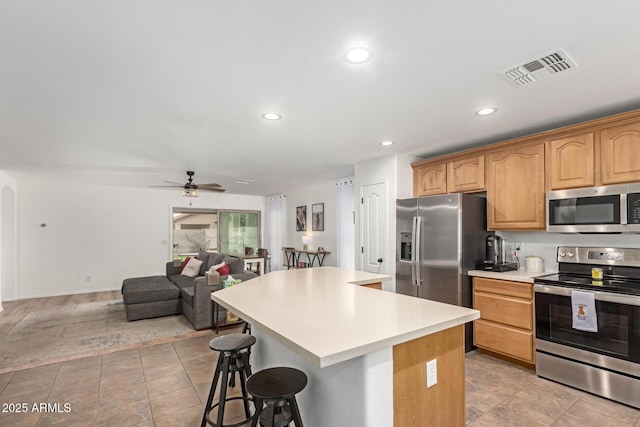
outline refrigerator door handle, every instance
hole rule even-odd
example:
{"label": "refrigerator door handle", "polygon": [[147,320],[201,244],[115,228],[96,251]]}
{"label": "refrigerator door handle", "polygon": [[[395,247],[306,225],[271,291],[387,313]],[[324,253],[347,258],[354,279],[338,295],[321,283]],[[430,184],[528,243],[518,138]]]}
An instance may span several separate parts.
{"label": "refrigerator door handle", "polygon": [[422,221],[422,217],[414,217],[414,232],[413,234],[414,240],[412,243],[412,256],[414,253],[416,258],[412,259],[413,263],[413,270],[415,279],[413,283],[417,286],[422,286],[421,271],[421,263],[420,265],[421,256],[420,249],[422,237],[421,238]]}
{"label": "refrigerator door handle", "polygon": [[411,264],[410,262],[411,268],[411,281],[412,285],[417,285],[416,278],[416,252],[417,248],[416,243],[416,237],[417,217],[413,217],[412,221],[411,248]]}

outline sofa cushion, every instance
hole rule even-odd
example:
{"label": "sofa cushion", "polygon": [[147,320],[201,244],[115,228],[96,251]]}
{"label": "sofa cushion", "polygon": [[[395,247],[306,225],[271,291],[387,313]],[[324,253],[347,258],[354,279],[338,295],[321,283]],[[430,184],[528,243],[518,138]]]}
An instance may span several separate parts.
{"label": "sofa cushion", "polygon": [[218,264],[222,263],[225,257],[225,255],[218,253],[210,253],[209,255],[209,259],[207,265],[207,270],[210,270],[211,267]]}
{"label": "sofa cushion", "polygon": [[193,287],[194,285],[194,281],[198,276],[194,277],[190,277],[182,275],[171,275],[173,276],[169,276],[169,280],[175,284],[180,289],[188,287]]}
{"label": "sofa cushion", "polygon": [[[164,276],[151,276],[147,277],[131,278],[123,280],[122,288],[123,300],[125,304],[133,304],[154,302],[159,301],[172,300],[180,298],[180,290],[170,281]],[[192,283],[194,279],[190,279]]]}
{"label": "sofa cushion", "polygon": [[223,260],[230,266],[230,274],[232,275],[242,273],[244,272],[244,260],[240,258],[229,256],[225,256]]}
{"label": "sofa cushion", "polygon": [[183,301],[184,300],[189,306],[193,307],[194,303],[194,286],[190,286],[192,287],[185,287],[180,290],[180,295]]}
{"label": "sofa cushion", "polygon": [[[235,279],[238,279],[243,281],[243,282],[254,278],[259,276],[256,273],[249,271],[241,273],[233,274],[230,275]],[[220,284],[222,285],[224,281],[228,279],[228,276],[222,276],[221,274],[220,279]]]}
{"label": "sofa cushion", "polygon": [[192,277],[198,276],[200,272],[201,267],[204,263],[204,262],[200,260],[195,258],[191,258],[184,268],[182,270],[180,274],[185,276]]}
{"label": "sofa cushion", "polygon": [[204,275],[205,271],[207,271],[207,267],[209,262],[209,260],[211,253],[204,251],[199,251],[197,258],[203,262],[200,268],[199,275]]}

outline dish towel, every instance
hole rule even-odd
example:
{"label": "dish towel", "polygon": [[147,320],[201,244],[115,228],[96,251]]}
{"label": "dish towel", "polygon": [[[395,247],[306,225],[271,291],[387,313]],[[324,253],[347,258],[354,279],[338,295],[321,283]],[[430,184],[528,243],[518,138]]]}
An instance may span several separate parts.
{"label": "dish towel", "polygon": [[573,319],[572,326],[575,329],[590,332],[598,332],[597,317],[595,305],[595,294],[590,292],[572,291],[571,293],[572,315]]}

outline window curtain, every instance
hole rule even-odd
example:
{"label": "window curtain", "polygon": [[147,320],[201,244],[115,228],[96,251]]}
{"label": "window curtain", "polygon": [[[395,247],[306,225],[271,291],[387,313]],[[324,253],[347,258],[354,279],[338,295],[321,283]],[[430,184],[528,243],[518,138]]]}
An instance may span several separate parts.
{"label": "window curtain", "polygon": [[283,194],[272,196],[265,198],[265,246],[268,250],[270,255],[270,271],[278,270],[282,269],[282,248],[284,245],[286,210],[286,196]]}
{"label": "window curtain", "polygon": [[336,182],[337,194],[337,267],[355,269],[355,207],[354,184],[354,177],[342,179]]}

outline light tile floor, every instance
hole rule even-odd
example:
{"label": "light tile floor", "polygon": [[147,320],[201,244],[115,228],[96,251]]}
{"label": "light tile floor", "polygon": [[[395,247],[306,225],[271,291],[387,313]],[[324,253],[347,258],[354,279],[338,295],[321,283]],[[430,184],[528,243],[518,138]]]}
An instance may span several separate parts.
{"label": "light tile floor", "polygon": [[538,377],[531,371],[472,351],[466,355],[466,414],[468,426],[478,427],[523,426],[584,427],[627,426],[640,427],[640,410],[605,399]]}
{"label": "light tile floor", "polygon": [[[218,354],[209,349],[208,344],[215,335],[213,331],[207,335],[40,366],[0,375],[0,427],[72,426],[199,426]],[[640,427],[640,411],[537,377],[533,372],[472,351],[466,358],[466,374],[467,426],[575,426],[586,427],[593,426]],[[243,418],[237,407],[229,409],[229,422]],[[40,403],[50,404],[48,410],[38,411]],[[239,332],[238,328],[229,328],[221,333]],[[232,393],[239,394],[239,386]]]}

